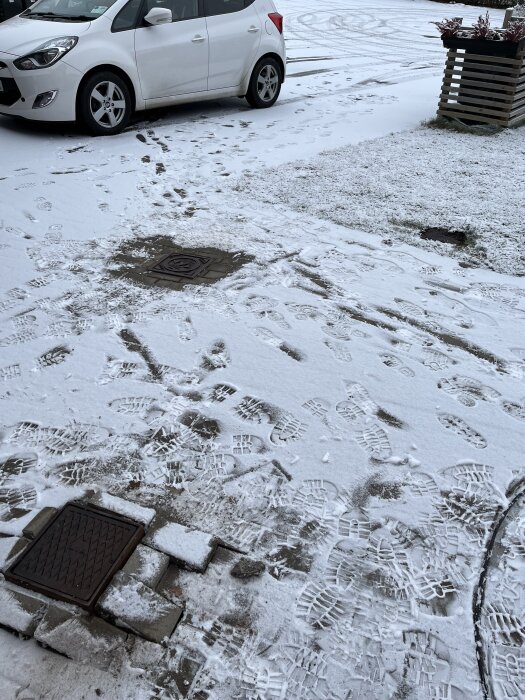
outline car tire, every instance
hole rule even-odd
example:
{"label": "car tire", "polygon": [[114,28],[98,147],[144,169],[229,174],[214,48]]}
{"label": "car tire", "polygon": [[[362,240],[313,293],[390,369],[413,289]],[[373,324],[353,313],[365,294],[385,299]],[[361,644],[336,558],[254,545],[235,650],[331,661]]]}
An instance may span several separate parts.
{"label": "car tire", "polygon": [[283,79],[282,70],[278,62],[269,56],[260,60],[256,65],[252,73],[246,95],[246,99],[251,106],[255,108],[265,108],[270,107],[275,103],[279,96]]}
{"label": "car tire", "polygon": [[112,135],[121,132],[129,122],[133,109],[131,93],[125,81],[118,75],[109,71],[105,71],[92,75],[82,86],[79,95],[77,116],[91,134],[96,135]]}

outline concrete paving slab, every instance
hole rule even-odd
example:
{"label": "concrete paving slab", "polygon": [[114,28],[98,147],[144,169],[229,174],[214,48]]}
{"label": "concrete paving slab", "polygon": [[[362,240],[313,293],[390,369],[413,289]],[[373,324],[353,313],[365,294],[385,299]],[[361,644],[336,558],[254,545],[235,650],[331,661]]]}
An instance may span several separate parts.
{"label": "concrete paving slab", "polygon": [[45,507],[37,513],[33,519],[24,527],[23,532],[24,536],[30,539],[34,539],[50,521],[58,511],[58,508],[49,507]]}
{"label": "concrete paving slab", "polygon": [[35,631],[34,636],[36,640],[76,661],[94,666],[103,670],[107,670],[114,664],[120,664],[125,652],[125,645],[128,637],[126,633],[98,617],[77,613],[71,606],[65,607],[53,604],[48,609]]}
{"label": "concrete paving slab", "polygon": [[117,624],[131,630],[137,634],[152,642],[159,643],[171,636],[182,615],[183,609],[174,605],[166,599],[128,574],[122,571],[117,573],[110,585],[99,601],[97,609],[114,619]]}
{"label": "concrete paving slab", "polygon": [[21,633],[25,635],[31,636],[34,632],[47,607],[46,602],[30,594],[16,590],[0,585],[0,624]]}
{"label": "concrete paving slab", "polygon": [[168,568],[170,561],[168,556],[156,550],[144,545],[139,544],[136,549],[123,567],[122,571],[134,577],[150,588],[155,589]]}
{"label": "concrete paving slab", "polygon": [[172,522],[164,525],[147,536],[146,542],[152,546],[170,556],[173,560],[186,568],[200,572],[205,572],[217,546],[217,540],[210,534],[188,528],[181,524]]}
{"label": "concrete paving slab", "polygon": [[25,548],[29,544],[30,540],[24,537],[2,537],[0,540],[0,570],[5,571],[15,559]]}
{"label": "concrete paving slab", "polygon": [[154,509],[141,506],[140,504],[117,497],[105,492],[95,492],[87,497],[85,500],[92,504],[109,510],[127,517],[141,523],[146,527],[151,523],[156,514]]}

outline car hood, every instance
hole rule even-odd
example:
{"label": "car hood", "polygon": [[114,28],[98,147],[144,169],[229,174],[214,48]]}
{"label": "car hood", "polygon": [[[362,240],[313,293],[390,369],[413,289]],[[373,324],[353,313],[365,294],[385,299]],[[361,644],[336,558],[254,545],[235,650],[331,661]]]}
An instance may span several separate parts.
{"label": "car hood", "polygon": [[29,19],[18,17],[14,17],[0,24],[0,53],[7,54],[19,57],[28,53],[47,40],[63,36],[77,36],[85,32],[89,29],[91,22],[68,22],[50,21],[39,19]]}

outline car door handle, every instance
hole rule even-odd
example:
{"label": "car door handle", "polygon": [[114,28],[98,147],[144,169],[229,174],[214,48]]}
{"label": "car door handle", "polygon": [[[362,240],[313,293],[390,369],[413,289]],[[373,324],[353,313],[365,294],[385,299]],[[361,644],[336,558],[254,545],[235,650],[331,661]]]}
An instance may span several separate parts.
{"label": "car door handle", "polygon": [[193,37],[191,41],[194,43],[199,43],[205,41],[205,37],[200,35],[195,35],[197,36]]}
{"label": "car door handle", "polygon": [[255,26],[251,26],[247,31],[251,33],[255,33],[259,31],[259,28]]}

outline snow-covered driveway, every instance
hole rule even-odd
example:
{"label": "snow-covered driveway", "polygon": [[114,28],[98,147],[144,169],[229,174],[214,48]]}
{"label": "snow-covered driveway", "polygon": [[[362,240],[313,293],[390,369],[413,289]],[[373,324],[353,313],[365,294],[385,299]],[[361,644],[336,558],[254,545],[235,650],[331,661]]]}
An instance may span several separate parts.
{"label": "snow-covered driveway", "polygon": [[[282,98],[274,109],[256,113],[234,100],[149,114],[118,138],[92,139],[0,120],[0,167],[2,276],[0,354],[1,446],[0,535],[18,535],[37,507],[62,504],[95,486],[122,495],[217,536],[227,545],[204,575],[181,571],[174,589],[187,608],[162,661],[139,669],[128,663],[115,674],[89,670],[1,632],[4,698],[148,698],[326,700],[411,698],[482,699],[484,682],[494,697],[518,697],[523,678],[523,515],[521,495],[525,410],[524,279],[462,267],[449,258],[403,245],[387,245],[367,234],[267,203],[229,184],[271,166],[314,157],[322,150],[413,127],[434,114],[444,54],[429,22],[442,16],[444,7],[431,2],[378,0],[364,10],[359,0],[346,0],[338,6],[295,0],[281,8],[287,19],[290,66]],[[134,283],[130,265],[153,260],[171,243],[191,248],[211,247],[251,256],[238,271],[212,285],[173,290]],[[266,564],[263,576],[243,582],[229,575],[240,551]],[[475,17],[477,8],[461,8],[465,17]]]}

